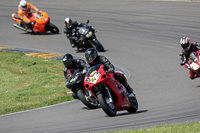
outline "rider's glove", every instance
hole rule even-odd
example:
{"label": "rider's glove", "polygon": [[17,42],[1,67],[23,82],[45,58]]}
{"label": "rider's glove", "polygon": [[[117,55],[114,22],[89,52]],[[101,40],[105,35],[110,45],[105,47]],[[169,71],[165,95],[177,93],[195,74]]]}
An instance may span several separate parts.
{"label": "rider's glove", "polygon": [[185,62],[182,61],[180,64],[181,66],[185,65]]}
{"label": "rider's glove", "polygon": [[84,69],[81,73],[82,74],[86,74],[88,72]]}
{"label": "rider's glove", "polygon": [[30,23],[33,28],[36,22],[31,21]]}
{"label": "rider's glove", "polygon": [[113,68],[109,68],[107,71],[107,73],[113,73],[114,71],[114,69]]}

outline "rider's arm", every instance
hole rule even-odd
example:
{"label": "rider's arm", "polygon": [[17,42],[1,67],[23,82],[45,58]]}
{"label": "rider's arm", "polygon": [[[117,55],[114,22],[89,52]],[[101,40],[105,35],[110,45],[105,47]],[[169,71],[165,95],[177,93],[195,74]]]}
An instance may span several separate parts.
{"label": "rider's arm", "polygon": [[188,64],[189,67],[189,57],[186,56],[182,50],[179,55],[181,60],[180,66],[181,64],[181,66],[187,64]]}
{"label": "rider's arm", "polygon": [[86,74],[89,68],[89,67],[85,61],[81,59],[77,59],[76,61],[78,65],[80,68],[78,69],[80,69],[82,74]]}
{"label": "rider's arm", "polygon": [[65,66],[64,71],[64,76],[67,80],[67,68]]}
{"label": "rider's arm", "polygon": [[196,46],[197,49],[200,50],[200,43],[198,42],[192,42],[193,45]]}
{"label": "rider's arm", "polygon": [[27,3],[27,4],[30,8],[36,12],[40,11],[39,10],[37,7],[30,3]]}
{"label": "rider's arm", "polygon": [[73,36],[71,35],[70,32],[66,27],[65,25],[64,32],[68,39],[71,37]]}
{"label": "rider's arm", "polygon": [[187,59],[184,54],[182,49],[179,54],[181,61],[180,66],[181,64],[181,66],[185,64],[187,62],[185,60]]}
{"label": "rider's arm", "polygon": [[113,73],[115,69],[113,64],[111,64],[111,62],[104,56],[100,56],[100,60],[103,65],[104,65],[105,69],[108,73]]}
{"label": "rider's arm", "polygon": [[81,27],[85,24],[84,23],[80,23],[76,21],[74,21],[74,25],[77,27]]}
{"label": "rider's arm", "polygon": [[21,9],[18,9],[18,15],[20,18],[21,19],[22,19],[24,23],[28,24],[32,21],[29,20]]}

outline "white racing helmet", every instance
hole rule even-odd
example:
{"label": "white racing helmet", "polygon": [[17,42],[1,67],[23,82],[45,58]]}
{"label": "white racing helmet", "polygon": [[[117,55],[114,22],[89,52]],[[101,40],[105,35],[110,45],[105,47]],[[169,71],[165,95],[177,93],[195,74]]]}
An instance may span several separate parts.
{"label": "white racing helmet", "polygon": [[20,6],[22,10],[27,10],[27,4],[26,0],[21,0],[20,2]]}

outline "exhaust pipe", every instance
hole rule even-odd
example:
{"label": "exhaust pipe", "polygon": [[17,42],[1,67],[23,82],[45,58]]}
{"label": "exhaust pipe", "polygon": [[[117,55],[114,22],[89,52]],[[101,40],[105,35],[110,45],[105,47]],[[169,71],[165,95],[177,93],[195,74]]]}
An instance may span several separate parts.
{"label": "exhaust pipe", "polygon": [[14,27],[24,31],[28,31],[26,29],[16,24],[13,24]]}

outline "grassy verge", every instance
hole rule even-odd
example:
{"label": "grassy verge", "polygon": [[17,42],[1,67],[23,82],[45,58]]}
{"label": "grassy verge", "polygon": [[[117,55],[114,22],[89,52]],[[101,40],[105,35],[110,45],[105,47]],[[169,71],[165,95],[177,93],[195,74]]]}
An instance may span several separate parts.
{"label": "grassy verge", "polygon": [[47,60],[36,57],[31,57],[24,55],[26,54],[20,53],[6,52],[0,51],[0,115],[25,110],[36,108],[68,101],[73,99],[72,97],[66,94],[65,79],[63,75],[63,70],[64,66],[62,62],[57,60]]}
{"label": "grassy verge", "polygon": [[131,130],[122,130],[110,132],[105,132],[108,133],[200,133],[200,122],[195,122],[197,123],[186,124],[172,125],[160,126],[152,128],[139,129]]}

